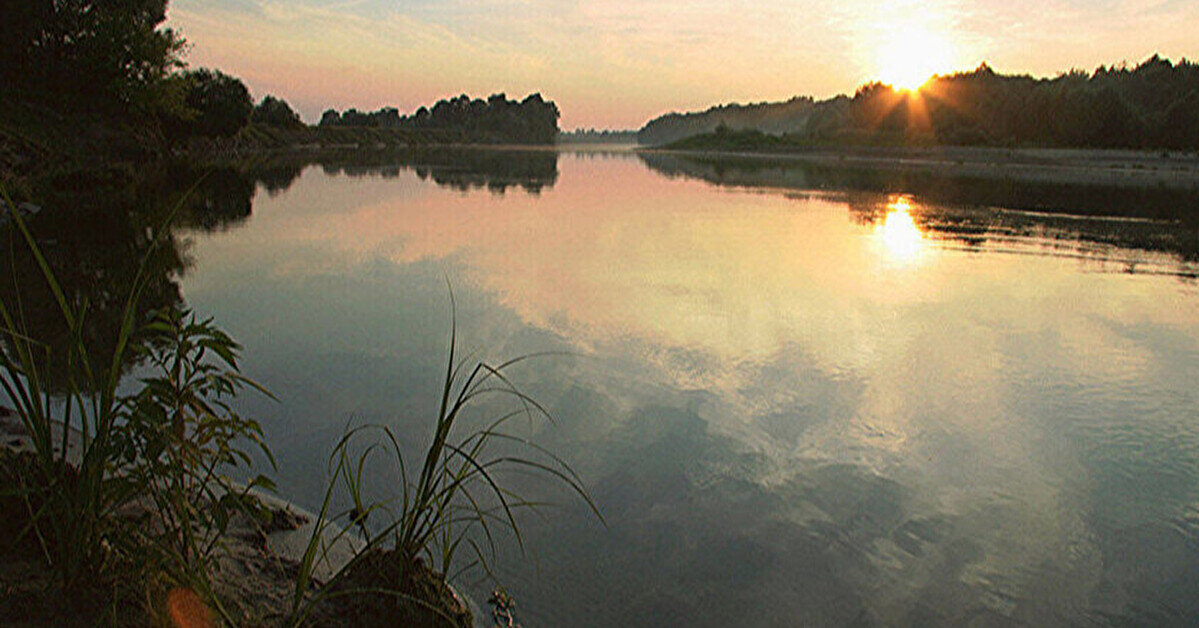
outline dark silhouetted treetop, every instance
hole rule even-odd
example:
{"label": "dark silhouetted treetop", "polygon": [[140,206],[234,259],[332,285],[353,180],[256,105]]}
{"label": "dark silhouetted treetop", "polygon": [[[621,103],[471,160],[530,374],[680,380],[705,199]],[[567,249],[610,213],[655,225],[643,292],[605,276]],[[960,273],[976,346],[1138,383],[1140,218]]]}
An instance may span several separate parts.
{"label": "dark silhouetted treetop", "polygon": [[734,103],[716,106],[702,112],[681,113],[670,113],[651,120],[638,133],[638,141],[643,144],[664,144],[690,136],[714,132],[718,125],[724,124],[733,129],[752,129],[773,134],[780,134],[802,131],[806,126],[815,104],[812,98],[797,96],[787,101],[774,103],[763,102],[745,105]]}
{"label": "dark silhouetted treetop", "polygon": [[201,69],[185,73],[188,84],[186,99],[186,104],[195,113],[193,118],[183,123],[189,135],[201,135],[213,137],[225,137],[234,135],[247,124],[254,108],[248,89],[238,78],[224,74],[218,70]]}
{"label": "dark silhouetted treetop", "polygon": [[[1166,121],[1171,110],[1182,111],[1189,95],[1199,90],[1199,65],[1183,60],[1176,65],[1155,55],[1134,69],[1101,67],[1090,74],[1075,69],[1051,79],[998,74],[985,64],[971,72],[935,77],[916,94],[900,92],[883,85],[860,91],[854,96],[847,131],[860,135],[905,136],[922,135],[935,143],[1126,148],[1199,148],[1199,144],[1184,140]],[[1199,118],[1177,113],[1175,124],[1199,126]]]}
{"label": "dark silhouetted treetop", "polygon": [[127,103],[135,101],[136,96],[180,67],[184,41],[173,30],[159,27],[166,20],[167,0],[5,0],[0,18],[0,76],[7,85],[24,91],[50,95],[61,104],[98,104],[97,97],[103,96]]}
{"label": "dark silhouetted treetop", "polygon": [[285,100],[267,94],[254,109],[250,120],[256,123],[286,128],[297,128],[305,126],[299,116]]}
{"label": "dark silhouetted treetop", "polygon": [[340,113],[335,110],[326,111],[320,122],[322,126],[373,127],[441,130],[458,132],[466,141],[485,143],[552,144],[558,133],[559,110],[554,102],[544,100],[540,94],[533,94],[518,102],[509,99],[502,93],[492,95],[486,99],[473,99],[464,94],[451,99],[440,100],[430,108],[421,107],[410,116],[401,116],[396,109],[388,107],[372,112],[362,112],[352,108]]}
{"label": "dark silhouetted treetop", "polygon": [[[1075,69],[1050,79],[996,73],[986,62],[973,71],[934,77],[917,92],[902,91],[878,82],[866,83],[850,98],[843,96],[820,102],[798,99],[786,103],[716,107],[703,112],[662,116],[648,123],[639,133],[641,143],[662,143],[680,135],[712,134],[718,124],[782,135],[789,145],[817,143],[1027,146],[1062,147],[1199,149],[1199,65],[1184,59],[1176,64],[1155,55],[1138,66],[1101,67],[1091,74]],[[781,120],[787,103],[796,103],[790,123],[798,126],[787,130],[772,129],[766,118]],[[740,149],[751,136],[737,136]],[[763,145],[780,146],[773,138]],[[703,145],[717,148],[711,140]]]}

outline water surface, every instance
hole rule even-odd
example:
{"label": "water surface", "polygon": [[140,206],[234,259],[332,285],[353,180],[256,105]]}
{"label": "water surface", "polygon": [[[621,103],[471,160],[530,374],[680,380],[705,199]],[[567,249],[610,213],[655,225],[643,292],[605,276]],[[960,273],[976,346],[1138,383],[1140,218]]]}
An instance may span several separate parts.
{"label": "water surface", "polygon": [[537,351],[569,352],[522,364],[512,379],[549,409],[557,423],[529,422],[520,429],[573,464],[605,516],[606,528],[568,495],[518,477],[512,481],[563,504],[543,518],[524,518],[529,556],[505,549],[497,567],[526,625],[957,625],[1189,623],[1199,621],[1199,322],[1192,194],[1178,190],[1131,197],[1090,192],[995,197],[995,186],[864,181],[790,164],[763,166],[616,153],[464,151],[332,161],[262,170],[221,222],[196,221],[178,236],[181,300],[217,320],[246,346],[244,369],[283,400],[245,399],[245,409],[261,420],[280,460],[280,490],[311,507],[319,499],[328,448],[348,422],[385,422],[414,444],[426,440],[451,333],[447,281],[454,287],[460,345],[491,361]]}

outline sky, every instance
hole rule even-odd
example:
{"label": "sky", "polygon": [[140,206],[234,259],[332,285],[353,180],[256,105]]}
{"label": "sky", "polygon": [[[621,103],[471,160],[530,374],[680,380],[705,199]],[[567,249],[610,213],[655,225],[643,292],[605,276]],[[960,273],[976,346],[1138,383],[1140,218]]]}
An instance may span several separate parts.
{"label": "sky", "polygon": [[189,43],[188,63],[193,67],[215,67],[242,78],[257,99],[269,93],[286,99],[311,123],[326,109],[398,107],[402,113],[462,93],[480,97],[501,92],[518,99],[536,91],[559,104],[562,128],[637,128],[661,113],[702,109],[720,103],[774,101],[802,94],[822,98],[852,91],[869,80],[915,85],[931,74],[973,69],[984,61],[999,72],[1051,76],[1073,68],[1092,70],[1100,65],[1136,64],[1156,53],[1173,60],[1199,58],[1199,0],[943,0],[874,2],[860,0],[172,0],[167,25],[180,30]]}

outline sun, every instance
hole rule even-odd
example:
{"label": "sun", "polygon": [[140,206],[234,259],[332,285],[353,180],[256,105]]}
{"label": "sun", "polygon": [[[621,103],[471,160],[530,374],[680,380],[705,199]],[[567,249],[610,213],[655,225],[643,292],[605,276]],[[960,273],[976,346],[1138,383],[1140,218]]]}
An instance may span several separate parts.
{"label": "sun", "polygon": [[877,51],[880,81],[902,90],[916,90],[935,74],[946,71],[952,66],[954,55],[953,49],[945,38],[934,31],[915,25],[903,25],[892,27]]}

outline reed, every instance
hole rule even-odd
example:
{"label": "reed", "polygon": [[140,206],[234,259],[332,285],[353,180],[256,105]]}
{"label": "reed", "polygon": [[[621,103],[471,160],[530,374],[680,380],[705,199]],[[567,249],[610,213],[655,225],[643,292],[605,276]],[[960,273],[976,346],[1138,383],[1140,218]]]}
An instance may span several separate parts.
{"label": "reed", "polygon": [[[477,566],[490,575],[501,533],[511,535],[523,551],[525,545],[516,513],[546,505],[526,499],[505,485],[503,475],[507,471],[532,471],[562,484],[603,520],[577,474],[563,460],[533,442],[510,432],[506,427],[516,417],[553,421],[544,407],[513,384],[506,372],[514,365],[546,354],[525,355],[494,366],[478,360],[458,360],[456,322],[451,291],[451,324],[447,365],[429,441],[416,467],[406,460],[400,438],[387,426],[374,424],[348,428],[329,457],[329,477],[316,524],[300,565],[293,595],[292,625],[303,625],[339,599],[351,608],[364,609],[345,599],[373,599],[366,612],[395,613],[443,625],[460,625],[466,620],[420,589],[419,582],[430,572],[446,580]],[[377,500],[364,499],[365,470],[374,456],[380,456],[399,478],[396,494]],[[361,533],[364,546],[325,582],[316,583],[314,576],[320,566],[329,566],[329,546]],[[464,425],[464,416],[488,397],[502,397],[510,408],[473,428]],[[332,506],[339,494],[348,506],[336,513]]]}
{"label": "reed", "polygon": [[[124,297],[112,353],[97,357],[89,349],[88,320],[92,306],[65,293],[32,232],[8,195],[0,190],[10,224],[7,252],[15,258],[19,249],[31,256],[57,307],[67,341],[51,345],[34,337],[21,300],[22,289],[0,302],[0,383],[31,445],[31,454],[0,456],[8,482],[0,491],[9,512],[3,512],[14,546],[33,545],[67,593],[101,589],[114,618],[118,607],[142,605],[162,588],[181,585],[199,590],[216,609],[223,611],[209,580],[213,552],[235,511],[253,515],[258,502],[249,495],[250,487],[270,485],[261,475],[246,486],[236,486],[224,475],[231,467],[251,464],[246,444],[253,444],[274,464],[257,423],[238,416],[226,402],[245,386],[262,389],[237,371],[238,345],[211,322],[174,310],[160,311],[145,319],[138,306],[147,284],[147,265],[179,207],[167,214]],[[149,375],[132,386],[123,382],[123,365],[138,362],[150,364]]]}

